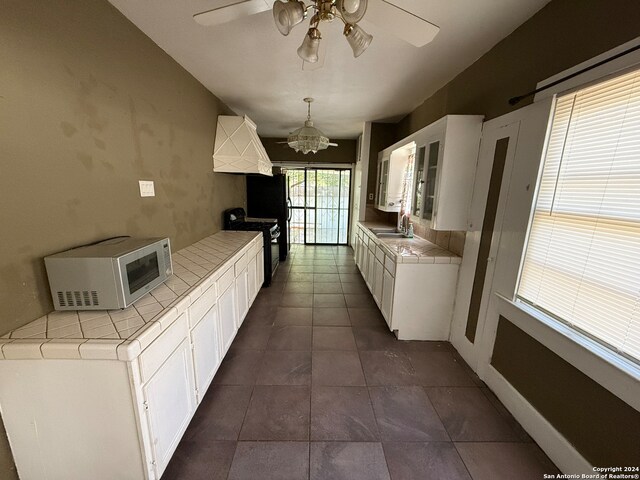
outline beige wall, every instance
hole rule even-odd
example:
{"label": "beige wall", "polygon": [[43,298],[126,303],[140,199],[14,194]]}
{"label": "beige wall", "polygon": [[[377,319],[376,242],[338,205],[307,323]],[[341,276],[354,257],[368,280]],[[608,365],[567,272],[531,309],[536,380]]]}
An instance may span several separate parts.
{"label": "beige wall", "polygon": [[356,163],[357,144],[357,140],[349,139],[331,139],[331,141],[337,143],[338,147],[330,147],[315,154],[311,153],[307,154],[297,153],[285,144],[277,143],[286,141],[286,138],[279,138],[261,137],[261,140],[272,162],[336,163],[349,164]]}
{"label": "beige wall", "polygon": [[403,119],[398,125],[397,141],[448,114],[483,114],[487,119],[494,118],[530,103],[531,99],[524,100],[516,106],[508,105],[509,98],[532,91],[538,82],[640,35],[640,1],[632,0],[553,0],[531,18]]}
{"label": "beige wall", "polygon": [[[104,0],[63,1],[4,0],[0,18],[0,238],[0,335],[52,310],[42,256],[113,235],[170,236],[176,250],[220,229],[222,209],[245,204],[245,177],[211,173],[216,115],[231,111]],[[0,427],[0,478],[15,478],[3,432]],[[138,179],[155,181],[156,198],[139,198]]]}

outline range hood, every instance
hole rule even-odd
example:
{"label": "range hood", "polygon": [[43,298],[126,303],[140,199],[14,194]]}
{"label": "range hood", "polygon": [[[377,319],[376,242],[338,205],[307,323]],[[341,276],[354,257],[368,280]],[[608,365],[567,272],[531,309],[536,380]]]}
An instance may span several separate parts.
{"label": "range hood", "polygon": [[259,174],[272,176],[272,164],[257,134],[256,125],[247,116],[229,116],[219,115],[218,119],[213,156],[214,172],[252,174]]}

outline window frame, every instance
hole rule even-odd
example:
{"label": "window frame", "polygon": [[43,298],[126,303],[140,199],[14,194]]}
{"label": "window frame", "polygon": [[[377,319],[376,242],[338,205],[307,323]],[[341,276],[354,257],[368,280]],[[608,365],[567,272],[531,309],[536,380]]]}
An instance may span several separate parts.
{"label": "window frame", "polygon": [[[518,297],[527,252],[528,248],[541,185],[558,98],[623,75],[633,71],[640,71],[640,59],[628,63],[624,68],[609,69],[595,77],[591,74],[587,80],[582,75],[572,79],[570,87],[560,85],[549,94],[542,95],[541,98],[553,97],[542,154],[538,168],[534,193],[529,211],[529,215],[514,289],[512,298],[507,298],[497,294],[501,300],[515,307],[529,316],[585,349],[595,356],[629,375],[636,380],[640,381],[640,359],[636,359],[622,352],[596,336],[589,333],[541,307]],[[561,74],[570,74],[572,69]],[[597,57],[588,63],[598,61]],[[582,65],[573,68],[579,69]]]}

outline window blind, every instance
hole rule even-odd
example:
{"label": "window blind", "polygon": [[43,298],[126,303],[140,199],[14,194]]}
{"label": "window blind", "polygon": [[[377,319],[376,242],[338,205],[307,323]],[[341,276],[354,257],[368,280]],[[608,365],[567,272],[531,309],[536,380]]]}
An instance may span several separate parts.
{"label": "window blind", "polygon": [[620,354],[640,363],[640,69],[557,98],[530,228],[517,294],[518,298],[597,340]]}

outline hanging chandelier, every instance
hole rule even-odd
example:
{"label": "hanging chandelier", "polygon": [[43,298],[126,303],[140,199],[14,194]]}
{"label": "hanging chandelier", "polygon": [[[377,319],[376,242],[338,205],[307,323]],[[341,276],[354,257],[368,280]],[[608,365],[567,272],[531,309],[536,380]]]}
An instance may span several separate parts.
{"label": "hanging chandelier", "polygon": [[326,135],[321,131],[313,126],[313,122],[311,121],[310,106],[315,99],[308,97],[302,100],[308,104],[308,115],[304,126],[290,133],[286,143],[297,152],[301,152],[304,154],[311,152],[315,154],[317,151],[326,149],[330,146],[337,146],[337,143],[331,143]]}
{"label": "hanging chandelier", "polygon": [[274,20],[279,31],[285,36],[289,34],[292,29],[306,18],[310,9],[315,11],[310,21],[310,26],[301,46],[297,50],[298,55],[306,62],[313,63],[318,62],[318,52],[322,36],[318,28],[321,21],[331,22],[338,17],[345,25],[343,33],[352,49],[354,57],[360,56],[367,48],[371,42],[373,37],[362,29],[357,23],[363,18],[367,8],[367,0],[313,0],[308,6],[300,0],[276,0],[273,7]]}

